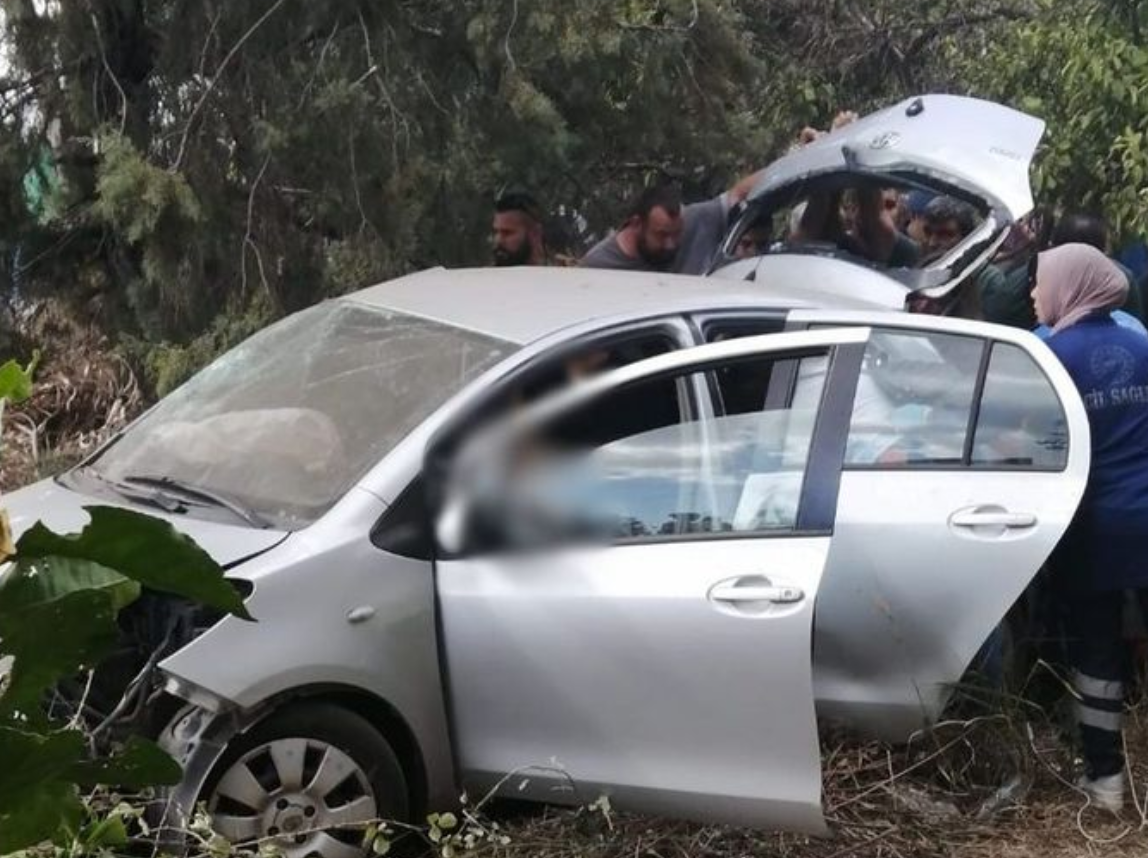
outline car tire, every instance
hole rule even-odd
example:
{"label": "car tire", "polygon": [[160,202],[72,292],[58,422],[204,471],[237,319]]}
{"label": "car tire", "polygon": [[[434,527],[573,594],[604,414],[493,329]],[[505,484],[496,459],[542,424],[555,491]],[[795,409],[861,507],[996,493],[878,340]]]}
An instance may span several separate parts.
{"label": "car tire", "polygon": [[233,740],[214,767],[200,794],[216,832],[235,844],[268,840],[290,858],[351,858],[356,854],[367,854],[362,845],[365,824],[378,820],[407,822],[410,803],[407,781],[398,758],[384,736],[364,717],[332,702],[308,701],[287,705]]}

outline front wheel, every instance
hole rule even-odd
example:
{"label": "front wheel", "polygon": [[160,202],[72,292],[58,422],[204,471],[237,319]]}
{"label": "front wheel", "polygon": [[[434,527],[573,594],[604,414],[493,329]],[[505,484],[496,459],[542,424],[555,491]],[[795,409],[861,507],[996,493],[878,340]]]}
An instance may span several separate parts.
{"label": "front wheel", "polygon": [[409,808],[408,789],[401,765],[386,739],[365,718],[336,704],[321,702],[304,702],[287,706],[233,741],[209,777],[202,794],[215,831],[235,845],[263,841],[273,844],[288,858],[362,858],[363,827],[376,820],[406,821]]}

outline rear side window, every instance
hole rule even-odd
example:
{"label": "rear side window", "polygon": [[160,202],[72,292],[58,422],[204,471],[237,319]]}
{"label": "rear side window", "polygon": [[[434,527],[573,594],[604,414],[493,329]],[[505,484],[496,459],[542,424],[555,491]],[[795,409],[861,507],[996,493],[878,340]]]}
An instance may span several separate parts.
{"label": "rear side window", "polygon": [[855,399],[846,454],[846,466],[888,469],[974,467],[1004,469],[1062,470],[1067,464],[1068,442],[1066,420],[1057,394],[1045,374],[1024,350],[1008,343],[990,343],[975,337],[904,331],[875,331],[867,349]]}
{"label": "rear side window", "polygon": [[908,466],[960,466],[963,461],[984,342],[970,337],[926,333],[875,331],[867,348],[857,389],[846,453],[846,465],[901,467]]}
{"label": "rear side window", "polygon": [[1058,397],[1048,378],[1023,350],[1010,344],[998,343],[993,345],[978,416],[972,452],[972,464],[982,466],[1034,468],[1060,470],[1067,466],[1068,438],[1066,419]]}

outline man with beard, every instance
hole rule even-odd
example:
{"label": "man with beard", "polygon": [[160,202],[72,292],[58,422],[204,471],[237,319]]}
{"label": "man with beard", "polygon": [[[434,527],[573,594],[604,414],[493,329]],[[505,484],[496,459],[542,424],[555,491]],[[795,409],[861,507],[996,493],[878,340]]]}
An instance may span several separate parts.
{"label": "man with beard", "polygon": [[499,267],[532,265],[537,266],[547,264],[542,211],[536,200],[528,194],[519,192],[502,194],[496,202],[492,228],[492,253],[494,265]]}
{"label": "man with beard", "polygon": [[743,179],[730,190],[710,200],[684,206],[679,189],[668,185],[658,185],[645,189],[632,204],[621,227],[594,246],[579,262],[582,267],[637,271],[657,271],[690,274],[706,274],[726,230],[729,210],[744,200],[761,174],[754,174]]}

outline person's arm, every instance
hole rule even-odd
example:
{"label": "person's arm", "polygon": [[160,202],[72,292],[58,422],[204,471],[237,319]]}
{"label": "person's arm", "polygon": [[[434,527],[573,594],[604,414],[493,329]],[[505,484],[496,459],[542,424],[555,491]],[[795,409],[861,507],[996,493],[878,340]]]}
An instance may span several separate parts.
{"label": "person's arm", "polygon": [[857,194],[858,202],[857,237],[865,249],[867,257],[873,262],[888,263],[897,240],[898,233],[893,218],[893,213],[885,208],[883,190],[875,186],[867,186],[858,189]]}
{"label": "person's arm", "polygon": [[745,201],[748,196],[764,175],[766,170],[762,169],[746,176],[742,178],[725,193],[727,210]]}
{"label": "person's arm", "polygon": [[838,231],[837,212],[839,201],[836,194],[829,193],[813,194],[806,202],[806,208],[800,219],[798,229],[790,238],[793,242],[836,241]]}

